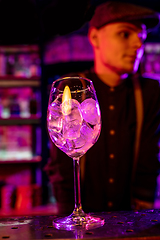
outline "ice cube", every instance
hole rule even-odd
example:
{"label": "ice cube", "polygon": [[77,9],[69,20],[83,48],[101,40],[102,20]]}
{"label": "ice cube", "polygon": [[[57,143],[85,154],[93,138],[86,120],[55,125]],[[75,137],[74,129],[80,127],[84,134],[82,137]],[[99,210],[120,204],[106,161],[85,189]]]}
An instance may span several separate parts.
{"label": "ice cube", "polygon": [[91,98],[87,98],[89,99],[85,99],[81,104],[81,108],[82,116],[84,120],[92,125],[95,125],[100,122],[100,112],[98,103],[96,102],[97,101]]}
{"label": "ice cube", "polygon": [[86,140],[86,142],[92,142],[94,144],[97,140],[99,136],[101,128],[101,125],[100,124],[94,125],[96,126],[91,127],[87,122],[83,121],[81,129],[81,135],[83,135]]}
{"label": "ice cube", "polygon": [[63,135],[66,139],[70,139],[70,140],[78,138],[80,135],[80,130],[82,123],[83,120],[80,108],[80,104],[77,100],[73,99],[71,99],[71,110],[69,114],[63,116]]}
{"label": "ice cube", "polygon": [[93,136],[93,132],[94,132],[92,128],[91,128],[87,122],[83,121],[82,126],[80,132],[80,137],[74,140],[73,139],[75,149],[79,150],[80,151],[82,155],[87,152],[88,149],[92,146],[94,141]]}
{"label": "ice cube", "polygon": [[78,120],[74,119],[76,120],[67,121],[69,120],[64,119],[63,122],[63,134],[66,139],[75,139],[80,136],[80,128],[81,126]]}
{"label": "ice cube", "polygon": [[61,133],[58,133],[50,129],[49,130],[49,134],[52,140],[55,144],[57,147],[62,148],[63,146],[66,142],[66,140]]}
{"label": "ice cube", "polygon": [[48,111],[48,128],[57,131],[55,132],[60,132],[62,129],[62,123],[63,117],[62,113],[59,99],[57,99],[49,106]]}
{"label": "ice cube", "polygon": [[92,141],[92,140],[94,137],[94,129],[85,121],[83,121],[82,126],[80,132],[82,137],[83,136],[86,140],[86,142],[88,142]]}
{"label": "ice cube", "polygon": [[62,119],[63,121],[62,117],[58,117],[53,114],[50,112],[48,115],[48,128],[53,130],[57,132],[60,132],[62,128]]}
{"label": "ice cube", "polygon": [[67,143],[63,146],[68,150],[66,151],[70,151],[74,149],[74,144],[73,140],[71,140],[67,139],[66,142]]}
{"label": "ice cube", "polygon": [[49,112],[50,111],[57,115],[57,116],[60,115],[58,116],[62,115],[61,106],[61,101],[59,96],[50,104],[49,108]]}
{"label": "ice cube", "polygon": [[81,134],[79,138],[78,136],[78,138],[73,140],[74,146],[75,149],[79,149],[83,147],[86,143],[86,138]]}

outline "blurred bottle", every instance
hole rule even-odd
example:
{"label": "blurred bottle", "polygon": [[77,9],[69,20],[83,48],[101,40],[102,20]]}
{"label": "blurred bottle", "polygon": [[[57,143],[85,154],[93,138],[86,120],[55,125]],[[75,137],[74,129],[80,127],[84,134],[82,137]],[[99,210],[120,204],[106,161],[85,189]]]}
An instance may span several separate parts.
{"label": "blurred bottle", "polygon": [[11,116],[19,116],[20,114],[20,107],[17,101],[17,100],[16,96],[12,96],[10,104],[10,112]]}

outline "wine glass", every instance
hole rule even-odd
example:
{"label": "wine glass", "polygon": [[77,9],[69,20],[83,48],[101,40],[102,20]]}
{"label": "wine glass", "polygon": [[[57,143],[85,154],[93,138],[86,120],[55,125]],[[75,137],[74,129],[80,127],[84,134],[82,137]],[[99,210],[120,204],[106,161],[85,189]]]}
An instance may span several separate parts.
{"label": "wine glass", "polygon": [[73,230],[80,226],[86,229],[90,229],[98,227],[103,226],[104,222],[104,219],[92,215],[84,213],[81,202],[80,183],[80,159],[87,151],[90,148],[94,145],[98,138],[100,134],[101,126],[101,117],[99,105],[94,87],[92,81],[88,79],[80,77],[66,77],[57,80],[53,82],[50,93],[48,106],[47,117],[47,125],[50,137],[53,142],[58,148],[64,152],[73,159],[74,183],[74,188],[75,206],[72,214],[66,217],[62,217],[57,219],[53,221],[53,225],[58,229]]}

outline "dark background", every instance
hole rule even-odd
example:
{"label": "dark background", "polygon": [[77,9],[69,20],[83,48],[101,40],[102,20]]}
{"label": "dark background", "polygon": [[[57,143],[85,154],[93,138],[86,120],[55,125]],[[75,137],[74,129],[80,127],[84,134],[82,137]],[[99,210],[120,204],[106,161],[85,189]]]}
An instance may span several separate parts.
{"label": "dark background", "polygon": [[[51,39],[57,34],[64,35],[73,31],[77,30],[83,26],[85,22],[89,20],[91,17],[95,6],[104,1],[102,0],[0,0],[0,45],[19,44],[27,44],[38,43],[41,41],[45,42]],[[160,1],[158,0],[147,1],[143,0],[139,0],[131,1],[125,1],[130,2],[138,4],[144,6],[152,8],[152,9],[160,12]],[[156,38],[160,40],[160,28],[154,33],[152,35],[156,34]],[[83,28],[80,33],[83,34]]]}

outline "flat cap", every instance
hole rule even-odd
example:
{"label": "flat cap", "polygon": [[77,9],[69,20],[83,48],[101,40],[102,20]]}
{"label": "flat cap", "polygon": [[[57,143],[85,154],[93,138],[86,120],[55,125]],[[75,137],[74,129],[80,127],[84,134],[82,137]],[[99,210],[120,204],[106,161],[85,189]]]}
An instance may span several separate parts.
{"label": "flat cap", "polygon": [[90,21],[90,26],[93,27],[100,28],[109,23],[123,21],[128,21],[139,20],[146,25],[148,31],[149,30],[150,30],[157,26],[159,23],[160,18],[160,14],[159,13],[147,8],[129,3],[124,2],[112,1],[108,1],[106,2],[101,4],[97,6],[93,15]]}

